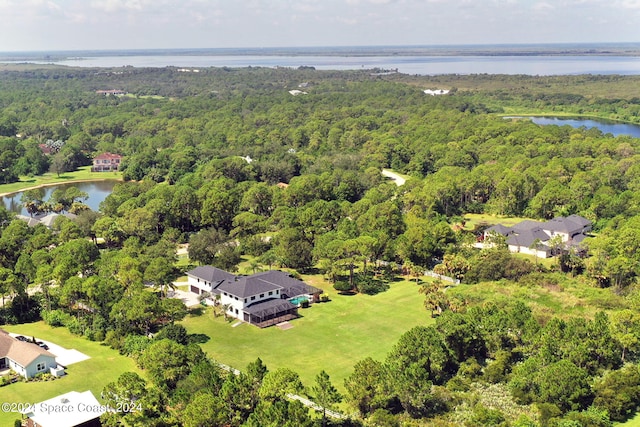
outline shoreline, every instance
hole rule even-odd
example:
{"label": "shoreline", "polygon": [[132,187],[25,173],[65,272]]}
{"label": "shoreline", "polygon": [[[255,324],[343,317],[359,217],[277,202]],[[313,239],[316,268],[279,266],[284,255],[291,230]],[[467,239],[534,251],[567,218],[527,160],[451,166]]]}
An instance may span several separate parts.
{"label": "shoreline", "polygon": [[45,183],[23,188],[13,191],[2,193],[0,193],[0,197],[4,197],[26,191],[41,188],[64,184],[69,184],[87,182],[110,181],[116,181],[123,182],[123,178],[99,178],[97,179],[81,179],[65,181],[55,182],[49,183]]}

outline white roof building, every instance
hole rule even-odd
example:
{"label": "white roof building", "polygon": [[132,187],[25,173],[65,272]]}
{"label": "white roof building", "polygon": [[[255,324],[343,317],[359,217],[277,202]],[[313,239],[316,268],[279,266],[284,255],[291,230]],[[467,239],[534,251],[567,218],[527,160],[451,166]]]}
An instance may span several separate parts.
{"label": "white roof building", "polygon": [[67,393],[39,403],[35,404],[23,414],[28,417],[28,426],[39,427],[72,427],[88,425],[89,426],[93,425],[91,421],[96,420],[96,425],[100,425],[97,421],[101,415],[109,409],[104,405],[100,404],[93,394],[89,391],[81,392],[72,391]]}

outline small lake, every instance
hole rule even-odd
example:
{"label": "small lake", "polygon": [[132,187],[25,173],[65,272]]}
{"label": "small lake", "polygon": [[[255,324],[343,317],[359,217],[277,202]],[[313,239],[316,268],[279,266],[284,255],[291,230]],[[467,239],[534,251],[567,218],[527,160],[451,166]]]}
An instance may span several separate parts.
{"label": "small lake", "polygon": [[613,122],[601,120],[552,117],[518,116],[509,116],[504,119],[528,119],[537,124],[542,125],[556,125],[561,126],[568,125],[577,128],[583,127],[588,128],[597,128],[605,134],[609,133],[614,136],[627,135],[638,138],[640,138],[640,125]]}
{"label": "small lake", "polygon": [[[98,211],[100,203],[112,192],[114,187],[119,181],[113,180],[107,180],[103,181],[97,181],[60,184],[44,187],[45,193],[44,200],[47,201],[55,189],[65,189],[71,187],[75,187],[89,195],[88,199],[82,202],[88,205],[93,211]],[[21,200],[22,192],[18,192],[0,198],[5,208],[12,212],[29,216],[28,212],[22,206]]]}

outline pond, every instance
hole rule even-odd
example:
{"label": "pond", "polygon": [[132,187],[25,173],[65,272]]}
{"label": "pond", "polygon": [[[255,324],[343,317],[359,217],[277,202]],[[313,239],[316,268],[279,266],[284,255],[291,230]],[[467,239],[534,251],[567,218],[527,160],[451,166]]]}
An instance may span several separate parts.
{"label": "pond", "polygon": [[[44,187],[45,192],[44,201],[48,200],[55,189],[66,189],[70,187],[75,187],[89,195],[88,199],[82,202],[88,205],[93,211],[98,211],[100,203],[112,192],[114,187],[119,181],[115,180],[103,180],[99,181],[94,181],[58,184]],[[27,211],[22,207],[21,198],[23,192],[17,192],[0,198],[5,208],[14,213],[25,215],[29,215]]]}
{"label": "pond", "polygon": [[556,125],[560,126],[567,125],[577,128],[581,127],[592,128],[597,128],[605,134],[609,133],[614,136],[627,135],[638,138],[640,138],[640,125],[621,123],[611,121],[573,118],[551,117],[519,116],[509,116],[504,119],[528,119],[537,124],[542,125]]}

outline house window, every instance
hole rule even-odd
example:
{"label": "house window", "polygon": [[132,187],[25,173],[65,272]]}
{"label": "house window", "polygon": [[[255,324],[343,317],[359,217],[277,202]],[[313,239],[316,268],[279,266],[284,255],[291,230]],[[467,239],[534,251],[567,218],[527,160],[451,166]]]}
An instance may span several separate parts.
{"label": "house window", "polygon": [[244,301],[244,303],[247,303],[247,298],[245,298]]}
{"label": "house window", "polygon": [[239,314],[238,310],[236,307],[235,312],[236,315]]}
{"label": "house window", "polygon": [[270,296],[274,293],[271,291],[269,291],[268,294]]}
{"label": "house window", "polygon": [[264,294],[260,294],[260,298],[263,298],[264,296]]}
{"label": "house window", "polygon": [[236,295],[234,298],[237,302],[238,298]]}
{"label": "house window", "polygon": [[46,364],[43,362],[39,363],[38,363],[36,367],[37,371],[44,371],[46,368]]}
{"label": "house window", "polygon": [[251,300],[254,301],[256,298],[256,296],[251,296]]}

